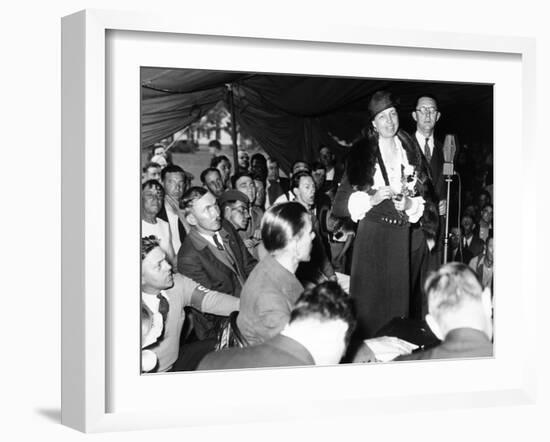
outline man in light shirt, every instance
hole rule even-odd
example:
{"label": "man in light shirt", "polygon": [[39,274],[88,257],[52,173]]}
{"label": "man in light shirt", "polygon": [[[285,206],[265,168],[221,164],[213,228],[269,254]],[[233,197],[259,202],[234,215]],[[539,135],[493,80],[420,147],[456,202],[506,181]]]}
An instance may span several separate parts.
{"label": "man in light shirt", "polygon": [[164,253],[155,237],[141,238],[141,300],[150,312],[153,323],[152,328],[162,330],[155,342],[144,349],[154,353],[158,361],[155,367],[142,367],[142,371],[152,371],[156,372],[177,371],[194,369],[202,356],[214,348],[215,342],[211,341],[180,346],[180,337],[185,318],[185,312],[184,307],[189,306],[201,311],[223,316],[228,316],[231,312],[239,309],[239,300],[232,296],[209,290],[198,283],[182,275],[173,273]]}
{"label": "man in light shirt", "polygon": [[177,253],[187,233],[188,227],[182,212],[179,207],[180,201],[183,194],[187,189],[189,181],[188,176],[182,168],[176,165],[169,165],[161,171],[161,179],[165,191],[164,204],[158,215],[158,217],[169,223],[174,252]]}

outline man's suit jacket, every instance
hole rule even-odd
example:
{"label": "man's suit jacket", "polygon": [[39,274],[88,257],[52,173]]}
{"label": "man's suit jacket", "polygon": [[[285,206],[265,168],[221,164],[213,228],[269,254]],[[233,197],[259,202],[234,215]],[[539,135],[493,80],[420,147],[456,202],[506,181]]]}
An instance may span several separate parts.
{"label": "man's suit jacket", "polygon": [[[182,244],[184,240],[187,235],[185,228],[180,219],[178,219],[178,232],[180,241]],[[169,221],[165,205],[163,205],[161,210],[157,215],[158,218],[162,219],[168,223],[169,223]],[[175,253],[178,253],[178,250],[174,250]],[[174,236],[174,232],[170,232],[173,234]]]}
{"label": "man's suit jacket", "polygon": [[210,289],[240,297],[242,285],[256,264],[256,259],[252,257],[234,227],[224,220],[222,224],[222,228],[219,232],[225,246],[232,255],[237,266],[239,274],[219,257],[217,249],[213,246],[193,228],[185,239],[178,253],[178,272],[188,277]]}
{"label": "man's suit jacket", "polygon": [[[470,245],[467,247],[463,247],[461,252],[459,248],[454,250],[449,247],[448,252],[448,256],[447,260],[450,262],[455,261],[461,262],[469,265],[471,259],[479,255],[483,252],[484,248],[484,242],[480,238],[475,235],[473,235]],[[460,240],[463,241],[463,239]]]}
{"label": "man's suit jacket", "polygon": [[493,346],[486,334],[479,330],[468,328],[459,328],[450,331],[446,336],[443,342],[437,346],[431,349],[401,356],[395,359],[398,361],[409,360],[443,359],[477,357],[489,357],[493,356]]}
{"label": "man's suit jacket", "polygon": [[213,370],[247,368],[298,366],[315,365],[312,356],[306,348],[295,340],[281,334],[279,334],[269,340],[257,345],[241,348],[231,348],[207,354],[199,364],[198,370]]}
{"label": "man's suit jacket", "polygon": [[268,180],[266,184],[266,209],[273,205],[276,199],[282,195],[290,193],[290,182],[288,178],[281,177],[277,181],[273,182]]}
{"label": "man's suit jacket", "polygon": [[474,234],[468,247],[463,247],[465,263],[468,264],[472,258],[477,256],[481,254],[484,250],[484,245],[485,245],[484,241]]}
{"label": "man's suit jacket", "polygon": [[[443,145],[439,140],[434,137],[434,147],[431,159],[428,164],[431,176],[432,183],[437,197],[440,200],[446,199],[446,187],[445,178],[443,174],[443,165],[444,161],[443,150]],[[426,160],[424,153],[424,146],[419,144],[414,132],[411,137],[412,137],[417,147],[419,148],[423,155],[423,160]]]}

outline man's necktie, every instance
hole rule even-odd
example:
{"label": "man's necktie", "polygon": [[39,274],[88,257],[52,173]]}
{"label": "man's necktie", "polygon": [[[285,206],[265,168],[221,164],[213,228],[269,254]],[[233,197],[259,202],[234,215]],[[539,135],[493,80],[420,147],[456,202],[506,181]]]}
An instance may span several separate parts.
{"label": "man's necktie", "polygon": [[169,303],[167,299],[163,296],[160,294],[158,294],[157,297],[159,301],[159,313],[162,315],[164,327],[166,325],[167,313],[168,315],[169,307]]}
{"label": "man's necktie", "polygon": [[424,149],[424,153],[427,161],[429,164],[431,161],[431,154],[429,144],[429,138],[426,138]]}
{"label": "man's necktie", "polygon": [[213,239],[216,246],[218,250],[223,251],[225,250],[223,246],[219,240],[217,235],[213,235]]}
{"label": "man's necktie", "polygon": [[235,273],[239,278],[241,280],[242,278],[241,285],[244,284],[244,280],[240,272],[239,268],[232,255],[222,244],[219,239],[217,235],[213,235],[213,239],[216,246],[219,251],[223,252],[223,253],[228,260]]}

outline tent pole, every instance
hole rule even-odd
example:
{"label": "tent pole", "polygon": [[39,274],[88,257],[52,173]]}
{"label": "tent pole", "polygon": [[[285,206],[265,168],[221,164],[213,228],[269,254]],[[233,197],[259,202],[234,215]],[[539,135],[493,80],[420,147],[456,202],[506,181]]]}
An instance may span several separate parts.
{"label": "tent pole", "polygon": [[236,123],[237,125],[235,113],[234,98],[233,94],[232,85],[228,84],[227,86],[229,91],[231,120],[232,124],[232,132],[233,154],[233,158],[234,174],[236,174],[238,170],[238,157],[237,138]]}

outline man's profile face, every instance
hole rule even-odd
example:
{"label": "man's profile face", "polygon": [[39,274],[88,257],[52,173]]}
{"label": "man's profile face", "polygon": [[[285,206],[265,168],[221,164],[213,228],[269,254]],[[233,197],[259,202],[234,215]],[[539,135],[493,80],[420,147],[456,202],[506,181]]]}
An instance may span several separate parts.
{"label": "man's profile face", "polygon": [[220,173],[216,171],[210,171],[205,177],[205,185],[210,192],[217,198],[221,196],[223,192],[223,185]]}
{"label": "man's profile face", "polygon": [[237,180],[235,184],[235,188],[246,195],[251,203],[254,203],[256,196],[256,187],[252,178],[247,176],[243,176]]}
{"label": "man's profile face", "polygon": [[248,204],[241,201],[237,201],[225,208],[225,212],[226,210],[225,218],[229,220],[237,230],[246,230],[249,222],[250,216],[249,211]]}
{"label": "man's profile face", "polygon": [[275,180],[279,178],[279,170],[278,163],[274,161],[269,161],[268,159],[267,164],[267,169],[268,173],[267,178],[269,180]]}
{"label": "man's profile face", "polygon": [[185,179],[184,175],[180,172],[176,172],[172,173],[166,173],[163,183],[166,193],[177,201],[179,201],[186,189]]}
{"label": "man's profile face", "polygon": [[194,201],[191,210],[191,214],[188,218],[190,224],[195,226],[201,233],[210,234],[218,231],[221,227],[220,212],[217,204],[216,199],[212,193],[208,192],[200,198]]}
{"label": "man's profile face", "polygon": [[154,247],[142,261],[141,273],[142,277],[142,290],[146,292],[164,290],[171,288],[174,284],[171,266],[166,259],[166,256],[160,247]]}
{"label": "man's profile face", "polygon": [[245,151],[240,150],[239,152],[238,150],[238,163],[240,167],[248,170],[249,164],[249,156],[247,152]]}
{"label": "man's profile face", "polygon": [[159,167],[152,166],[147,169],[145,173],[143,178],[143,182],[145,182],[151,180],[161,181],[161,168]]}
{"label": "man's profile face", "polygon": [[422,97],[416,102],[416,107],[412,114],[417,124],[417,129],[424,134],[431,134],[433,131],[436,123],[440,117],[436,101],[430,97]]}
{"label": "man's profile face", "polygon": [[308,208],[314,204],[315,192],[315,184],[312,177],[308,176],[304,176],[300,178],[298,188],[293,189],[296,196],[297,200]]}

